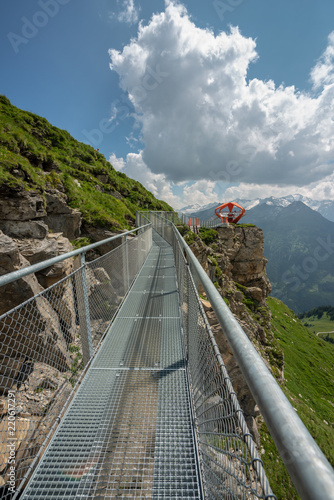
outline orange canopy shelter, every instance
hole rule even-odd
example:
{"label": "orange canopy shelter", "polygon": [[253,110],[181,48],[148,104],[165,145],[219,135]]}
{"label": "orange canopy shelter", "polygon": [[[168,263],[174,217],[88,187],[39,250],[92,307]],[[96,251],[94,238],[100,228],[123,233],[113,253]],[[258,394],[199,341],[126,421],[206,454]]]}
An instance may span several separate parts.
{"label": "orange canopy shelter", "polygon": [[215,209],[215,213],[222,222],[228,221],[227,222],[235,224],[246,214],[245,209],[237,203],[233,202],[229,202],[221,205]]}

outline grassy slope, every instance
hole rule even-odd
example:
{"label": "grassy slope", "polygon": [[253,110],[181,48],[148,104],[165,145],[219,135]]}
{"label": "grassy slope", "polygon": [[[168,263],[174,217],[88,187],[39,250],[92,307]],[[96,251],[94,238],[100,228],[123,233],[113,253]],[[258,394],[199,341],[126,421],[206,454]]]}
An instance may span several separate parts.
{"label": "grassy slope", "polygon": [[[334,452],[333,448],[334,436],[334,404],[333,400],[334,388],[334,368],[333,363],[334,345],[324,341],[308,331],[294,313],[278,299],[268,298],[268,304],[272,312],[272,328],[275,336],[284,352],[285,366],[285,380],[282,389],[315,440],[331,463],[334,464]],[[262,456],[273,490],[279,499],[287,499],[291,500],[299,498],[282,462],[278,457],[276,448],[264,424],[261,429],[262,445],[266,453]]]}
{"label": "grassy slope", "polygon": [[[103,155],[96,151],[92,147],[77,141],[67,132],[51,125],[46,119],[12,106],[6,97],[0,95],[0,186],[4,185],[15,188],[19,186],[26,190],[37,190],[43,194],[44,190],[51,187],[64,190],[68,197],[70,206],[80,210],[86,223],[113,229],[120,228],[128,228],[135,225],[135,214],[137,210],[172,210],[168,204],[158,200],[138,182],[128,178],[125,174],[116,171]],[[123,196],[121,200],[111,195],[115,190]],[[99,180],[98,175],[107,176]]]}
{"label": "grassy slope", "polygon": [[[310,332],[314,334],[319,334],[318,336],[323,339],[326,337],[328,337],[334,340],[334,321],[330,319],[329,315],[325,312],[323,316],[320,320],[315,315],[307,318],[302,319],[303,324],[307,327]],[[333,333],[326,334],[331,331]],[[323,333],[318,332],[327,332]]]}

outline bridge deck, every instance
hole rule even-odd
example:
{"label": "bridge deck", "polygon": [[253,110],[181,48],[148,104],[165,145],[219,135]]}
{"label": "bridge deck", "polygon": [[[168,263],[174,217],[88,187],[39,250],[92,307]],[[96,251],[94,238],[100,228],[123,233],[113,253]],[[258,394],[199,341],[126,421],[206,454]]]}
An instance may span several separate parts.
{"label": "bridge deck", "polygon": [[172,248],[155,232],[152,250],[110,329],[98,353],[79,388],[56,433],[23,494],[22,500],[37,499],[94,498],[98,499],[113,498],[194,499],[202,497],[198,471],[198,458],[195,450],[189,391],[185,360],[175,268]]}

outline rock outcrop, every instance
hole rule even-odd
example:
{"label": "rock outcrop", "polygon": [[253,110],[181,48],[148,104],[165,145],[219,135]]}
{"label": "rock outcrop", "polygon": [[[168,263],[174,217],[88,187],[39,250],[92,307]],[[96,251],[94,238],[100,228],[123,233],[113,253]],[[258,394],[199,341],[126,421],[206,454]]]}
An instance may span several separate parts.
{"label": "rock outcrop", "polygon": [[50,188],[45,194],[45,198],[35,191],[25,191],[19,188],[14,189],[4,185],[0,187],[0,229],[7,235],[18,238],[25,238],[42,239],[46,237],[48,232],[62,232],[64,237],[72,240],[80,236],[81,220],[81,213],[77,210],[70,208],[67,204],[67,199],[66,195],[58,190]]}
{"label": "rock outcrop", "polygon": [[[8,431],[8,391],[14,391],[16,400],[16,447],[15,454],[17,462],[23,460],[26,468],[32,461],[35,453],[45,438],[50,426],[49,422],[58,415],[72,388],[72,384],[68,381],[73,374],[73,368],[78,351],[69,350],[69,345],[75,341],[74,334],[77,330],[74,302],[74,292],[70,281],[64,281],[50,292],[34,297],[48,287],[55,284],[73,271],[73,258],[64,261],[1,287],[0,300],[0,316],[5,314],[0,323],[0,431]],[[0,276],[46,260],[71,251],[73,247],[68,238],[73,239],[80,235],[81,214],[67,206],[65,196],[55,190],[46,194],[44,200],[38,192],[16,189],[0,186]],[[4,461],[0,467],[0,488],[4,485],[8,466]],[[16,479],[18,483],[22,478],[20,473],[26,469],[20,468]],[[1,446],[2,459],[9,450],[2,450]],[[25,447],[28,440],[31,445],[29,450]],[[22,303],[26,304],[15,310]]]}
{"label": "rock outcrop", "polygon": [[[267,366],[274,374],[279,379],[283,378],[283,355],[271,331],[271,315],[266,303],[266,299],[271,290],[271,285],[267,277],[265,269],[267,260],[264,256],[263,237],[262,230],[256,227],[240,227],[231,225],[227,228],[218,228],[218,238],[208,247],[197,235],[191,245],[191,248],[205,270],[215,284],[233,314],[264,360]],[[255,439],[258,440],[256,421],[259,411],[227,340],[208,301],[203,300],[203,305],[216,340],[240,403],[243,410],[249,427]],[[200,287],[199,293],[203,294],[204,290]]]}

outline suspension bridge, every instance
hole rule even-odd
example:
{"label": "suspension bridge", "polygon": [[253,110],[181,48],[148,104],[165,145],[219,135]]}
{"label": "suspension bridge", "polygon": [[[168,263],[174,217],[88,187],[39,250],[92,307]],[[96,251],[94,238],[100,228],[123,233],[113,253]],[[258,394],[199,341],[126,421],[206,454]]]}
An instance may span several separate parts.
{"label": "suspension bridge", "polygon": [[[7,400],[7,413],[0,424],[1,439],[0,458],[2,474],[1,499],[112,499],[116,498],[177,499],[275,499],[265,471],[204,312],[198,293],[199,283],[203,287],[302,499],[334,499],[334,478],[332,469],[289,403],[252,345],[174,225],[178,216],[173,213],[143,212],[137,214],[137,229],[15,272],[0,278],[3,293],[11,293],[11,286],[23,286],[27,277],[67,259],[72,263],[72,271],[63,279],[0,316],[0,339],[1,359],[0,384],[3,406]],[[110,241],[119,245],[100,257],[87,261],[87,253]]]}

